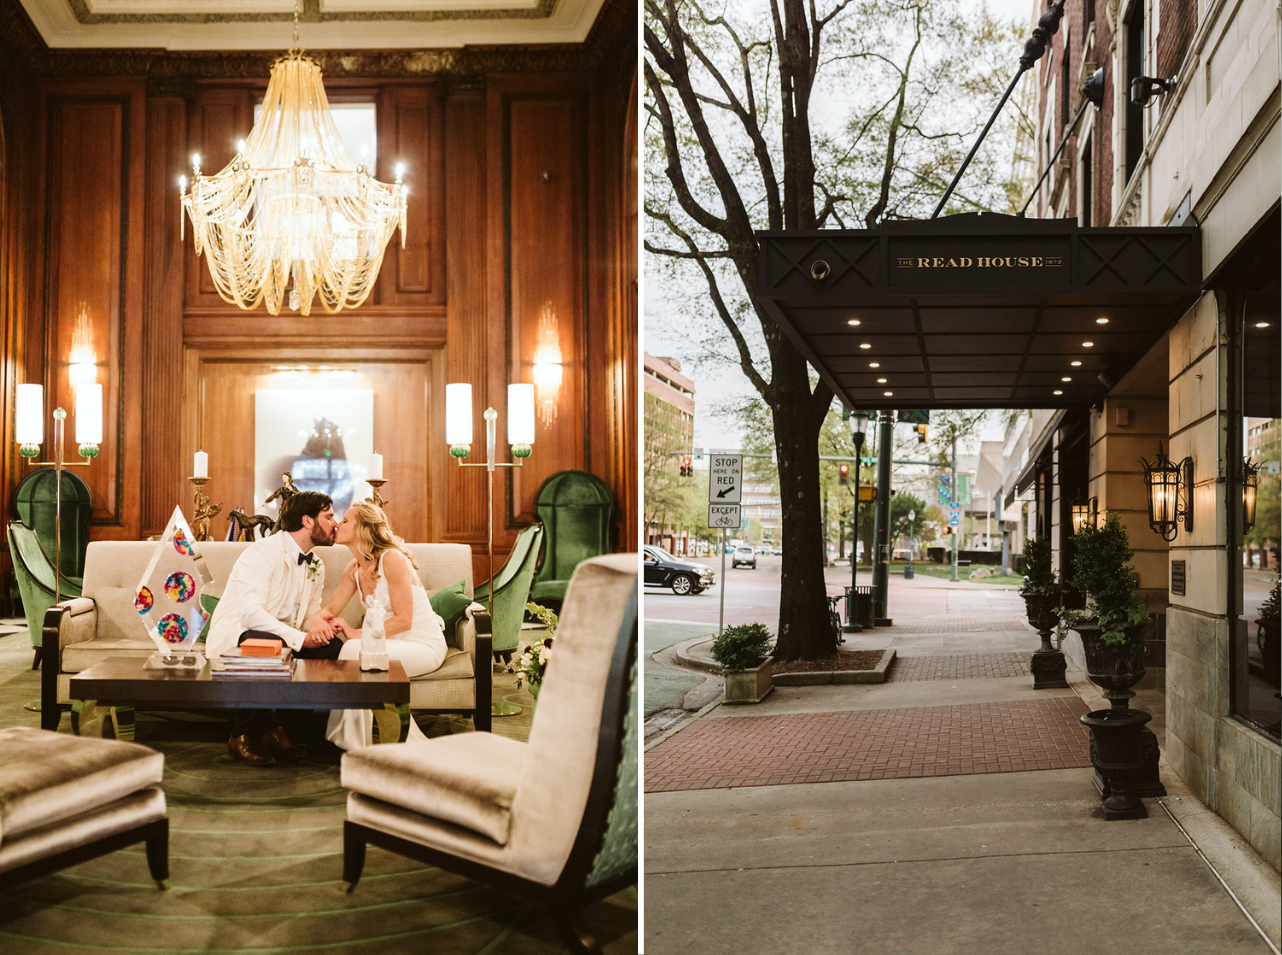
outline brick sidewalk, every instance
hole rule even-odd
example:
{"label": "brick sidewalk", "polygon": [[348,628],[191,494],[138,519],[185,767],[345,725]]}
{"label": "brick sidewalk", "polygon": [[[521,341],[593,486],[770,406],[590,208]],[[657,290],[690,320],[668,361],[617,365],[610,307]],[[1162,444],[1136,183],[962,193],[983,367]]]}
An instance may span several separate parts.
{"label": "brick sidewalk", "polygon": [[1030,653],[1016,652],[998,652],[994,653],[971,653],[950,655],[936,654],[902,654],[897,656],[886,676],[886,683],[931,680],[952,680],[1028,676],[1030,672]]}
{"label": "brick sidewalk", "polygon": [[1028,630],[1025,614],[991,613],[960,613],[913,616],[900,612],[895,615],[901,622],[889,627],[877,627],[875,633],[893,636],[917,634],[983,632],[1026,632],[1036,642],[1036,634]]}
{"label": "brick sidewalk", "polygon": [[894,779],[1088,767],[1088,733],[1078,720],[1087,708],[1076,696],[1041,700],[741,718],[704,718],[645,754],[645,791],[660,792],[876,779]]}

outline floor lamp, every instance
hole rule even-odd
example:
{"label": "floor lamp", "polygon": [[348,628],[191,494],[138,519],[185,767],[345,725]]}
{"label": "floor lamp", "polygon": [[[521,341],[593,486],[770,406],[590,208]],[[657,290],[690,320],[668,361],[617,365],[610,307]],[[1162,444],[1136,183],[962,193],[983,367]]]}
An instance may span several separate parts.
{"label": "floor lamp", "polygon": [[[54,572],[55,605],[61,602],[61,552],[62,472],[66,467],[88,466],[92,458],[97,457],[102,440],[103,420],[102,385],[93,382],[76,385],[76,438],[83,461],[71,462],[64,460],[64,428],[67,412],[59,406],[54,410],[54,461],[35,461],[44,440],[44,405],[43,386],[39,384],[17,384],[15,407],[15,440],[20,444],[20,454],[31,466],[52,466],[55,471],[55,549]],[[39,711],[39,702],[25,704],[26,709]]]}
{"label": "floor lamp", "polygon": [[[485,408],[486,458],[484,462],[465,463],[463,459],[469,456],[473,437],[472,386],[466,383],[446,385],[446,438],[451,454],[461,467],[485,467],[487,472],[487,519],[488,523],[487,550],[489,571],[488,606],[491,629],[494,623],[493,602],[495,586],[493,545],[494,537],[494,478],[496,469],[502,467],[522,467],[525,459],[532,453],[535,425],[534,384],[509,384],[508,389],[508,411],[507,436],[515,462],[496,462],[497,428],[498,413],[491,407]],[[492,703],[492,716],[513,716],[523,711],[520,706],[505,700],[497,700]],[[476,665],[480,679],[481,660],[476,660]]]}

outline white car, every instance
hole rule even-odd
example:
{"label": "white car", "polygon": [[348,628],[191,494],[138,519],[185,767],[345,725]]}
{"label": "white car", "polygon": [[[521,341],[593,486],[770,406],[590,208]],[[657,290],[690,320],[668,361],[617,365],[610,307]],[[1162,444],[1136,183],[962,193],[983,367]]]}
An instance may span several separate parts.
{"label": "white car", "polygon": [[737,568],[742,565],[757,569],[757,563],[756,554],[753,547],[746,545],[735,548],[732,558],[732,568]]}

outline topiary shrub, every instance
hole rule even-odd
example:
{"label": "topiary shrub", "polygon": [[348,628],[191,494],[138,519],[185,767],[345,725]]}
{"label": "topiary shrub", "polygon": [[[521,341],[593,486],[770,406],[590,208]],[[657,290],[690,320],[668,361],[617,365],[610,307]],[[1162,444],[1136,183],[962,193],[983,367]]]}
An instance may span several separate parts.
{"label": "topiary shrub", "polygon": [[727,626],[714,641],[711,648],[711,657],[725,670],[746,670],[757,666],[771,651],[774,634],[762,623]]}
{"label": "topiary shrub", "polygon": [[1132,577],[1134,570],[1129,564],[1133,554],[1127,534],[1116,512],[1110,512],[1102,528],[1084,526],[1075,537],[1075,549],[1066,583],[1083,595],[1086,601],[1085,611],[1060,607],[1058,613],[1071,628],[1079,624],[1099,626],[1102,630],[1100,642],[1109,646],[1120,645],[1129,641],[1124,626],[1146,622],[1150,618],[1142,600],[1135,592],[1136,585]]}
{"label": "topiary shrub", "polygon": [[1042,535],[1031,538],[1027,541],[1024,548],[1025,566],[1024,574],[1025,580],[1019,591],[1022,596],[1054,596],[1059,594],[1059,586],[1052,565],[1052,547],[1049,537]]}

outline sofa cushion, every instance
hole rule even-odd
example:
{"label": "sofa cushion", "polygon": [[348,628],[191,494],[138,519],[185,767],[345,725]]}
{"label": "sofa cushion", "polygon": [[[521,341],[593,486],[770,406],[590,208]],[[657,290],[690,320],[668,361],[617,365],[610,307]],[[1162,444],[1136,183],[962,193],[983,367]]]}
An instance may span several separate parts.
{"label": "sofa cushion", "polygon": [[436,681],[460,679],[469,680],[473,678],[474,670],[472,654],[449,647],[443,662],[437,669],[412,678],[411,681]]}
{"label": "sofa cushion", "polygon": [[0,839],[7,839],[88,812],[162,780],[163,755],[147,747],[128,742],[77,737],[28,727],[13,727],[0,730]]}
{"label": "sofa cushion", "polygon": [[465,592],[466,586],[465,581],[461,580],[446,586],[430,596],[429,600],[434,612],[444,620],[444,633],[452,633],[472,601]]}
{"label": "sofa cushion", "polygon": [[131,638],[119,636],[110,638],[101,638],[65,646],[62,654],[61,673],[80,673],[94,665],[113,657],[132,657],[145,658],[156,652],[155,644],[144,634],[139,638]]}
{"label": "sofa cushion", "polygon": [[472,830],[503,846],[508,840],[511,805],[522,770],[526,745],[491,733],[465,733],[423,742],[367,747],[343,755],[340,782],[352,791]]}

